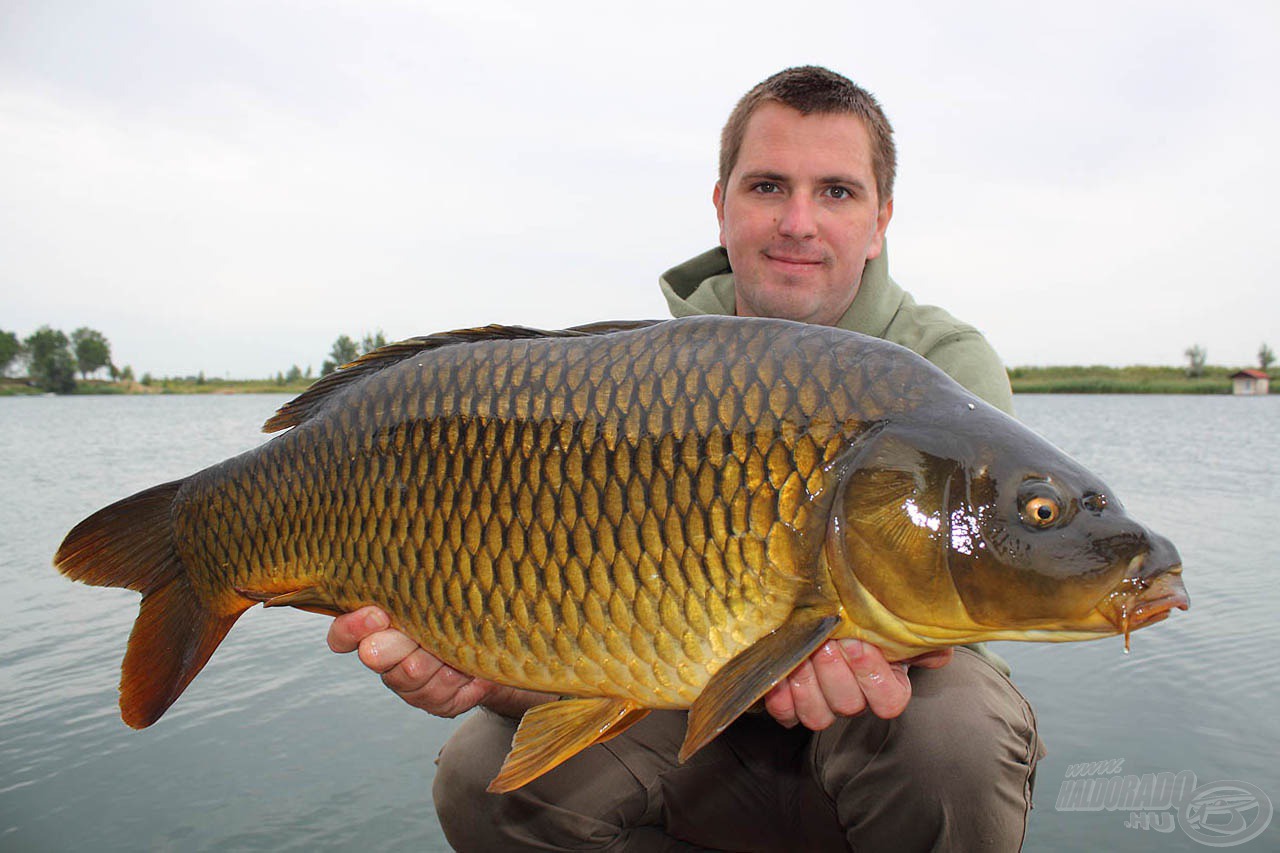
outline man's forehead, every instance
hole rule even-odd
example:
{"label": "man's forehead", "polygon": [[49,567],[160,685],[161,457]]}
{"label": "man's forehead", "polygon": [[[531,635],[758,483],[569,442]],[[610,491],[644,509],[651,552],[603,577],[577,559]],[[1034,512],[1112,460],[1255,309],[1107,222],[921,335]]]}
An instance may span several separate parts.
{"label": "man's forehead", "polygon": [[756,109],[747,122],[735,172],[741,175],[763,173],[783,176],[789,172],[801,171],[811,177],[862,180],[872,175],[871,145],[870,136],[862,119],[851,113],[804,113],[777,102],[767,102]]}

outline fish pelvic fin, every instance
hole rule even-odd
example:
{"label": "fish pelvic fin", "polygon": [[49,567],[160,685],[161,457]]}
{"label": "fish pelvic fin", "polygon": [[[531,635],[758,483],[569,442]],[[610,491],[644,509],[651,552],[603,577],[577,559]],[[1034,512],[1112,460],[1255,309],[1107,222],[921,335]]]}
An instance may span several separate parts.
{"label": "fish pelvic fin", "polygon": [[645,717],[650,710],[639,707],[634,701],[609,698],[589,698],[554,701],[529,709],[524,715],[513,739],[512,748],[498,774],[486,789],[492,793],[504,793],[520,787],[552,769],[593,744],[604,742],[618,735]]}
{"label": "fish pelvic fin", "polygon": [[712,676],[690,709],[685,738],[677,757],[681,764],[713,739],[829,638],[839,624],[840,616],[829,606],[799,607],[777,628],[738,654]]}
{"label": "fish pelvic fin", "polygon": [[148,489],[110,505],[81,522],[67,535],[54,558],[54,566],[67,577],[92,585],[125,588],[143,593],[140,611],[134,624],[123,663],[119,697],[122,719],[133,728],[145,728],[159,719],[206,663],[237,618],[251,603],[235,595],[225,613],[215,613],[203,604],[192,588],[174,543],[171,521],[172,504],[183,482],[176,481]]}

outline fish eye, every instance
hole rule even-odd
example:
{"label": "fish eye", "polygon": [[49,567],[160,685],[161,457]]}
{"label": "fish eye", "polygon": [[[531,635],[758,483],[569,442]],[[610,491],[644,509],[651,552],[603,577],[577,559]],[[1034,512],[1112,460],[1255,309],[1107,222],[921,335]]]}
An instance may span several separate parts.
{"label": "fish eye", "polygon": [[1054,523],[1060,515],[1060,509],[1057,502],[1047,497],[1040,496],[1032,498],[1026,502],[1023,512],[1024,517],[1032,524],[1039,527],[1046,527]]}
{"label": "fish eye", "polygon": [[1024,484],[1019,497],[1019,510],[1023,522],[1034,528],[1043,529],[1054,525],[1062,519],[1064,512],[1064,502],[1055,487],[1043,480],[1034,480]]}

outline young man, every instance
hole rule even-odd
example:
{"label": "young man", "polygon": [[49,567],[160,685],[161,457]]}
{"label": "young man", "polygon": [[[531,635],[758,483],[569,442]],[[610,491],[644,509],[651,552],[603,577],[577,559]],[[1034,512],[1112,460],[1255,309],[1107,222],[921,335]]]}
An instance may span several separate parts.
{"label": "young man", "polygon": [[[1042,752],[1030,707],[1007,679],[1007,666],[981,649],[937,652],[904,664],[889,664],[878,650],[856,641],[829,641],[767,695],[766,715],[746,714],[683,766],[675,762],[685,726],[682,712],[656,712],[620,736],[588,750],[515,792],[496,796],[483,792],[509,748],[519,714],[550,697],[469,678],[445,665],[388,625],[384,613],[368,608],[336,619],[328,639],[335,652],[353,651],[407,702],[439,716],[454,716],[479,704],[490,710],[469,717],[442,750],[434,789],[437,812],[450,843],[459,850],[582,849],[617,850],[832,850],[1005,850],[1019,847],[1025,830],[1035,764]],[[720,172],[713,194],[722,246],[665,272],[660,283],[674,316],[709,313],[775,317],[842,327],[892,340],[923,355],[994,406],[1011,409],[1009,383],[998,358],[978,332],[936,308],[918,305],[889,278],[883,237],[892,215],[895,156],[891,128],[874,98],[842,76],[818,67],[786,69],[758,85],[738,103],[722,134]]]}

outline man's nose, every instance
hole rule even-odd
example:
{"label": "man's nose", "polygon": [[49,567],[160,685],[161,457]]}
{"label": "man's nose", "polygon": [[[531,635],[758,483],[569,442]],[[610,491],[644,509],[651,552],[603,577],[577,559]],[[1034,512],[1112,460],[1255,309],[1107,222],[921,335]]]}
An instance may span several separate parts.
{"label": "man's nose", "polygon": [[795,194],[788,199],[778,223],[778,230],[781,235],[796,239],[804,239],[816,236],[817,231],[816,220],[816,210],[813,200],[801,194]]}

